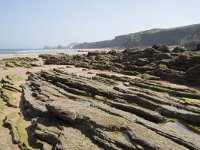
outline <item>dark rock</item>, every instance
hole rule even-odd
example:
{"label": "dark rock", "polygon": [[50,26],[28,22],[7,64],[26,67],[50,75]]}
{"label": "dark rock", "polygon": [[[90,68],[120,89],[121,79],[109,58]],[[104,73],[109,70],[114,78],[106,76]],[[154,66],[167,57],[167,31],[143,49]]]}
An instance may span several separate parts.
{"label": "dark rock", "polygon": [[170,55],[170,53],[162,53],[158,54],[155,58],[157,60],[168,59],[172,58]]}
{"label": "dark rock", "polygon": [[90,51],[88,52],[88,56],[94,56],[101,55],[102,53],[102,55],[107,53],[105,51],[101,51],[95,50],[97,51]]}
{"label": "dark rock", "polygon": [[200,42],[198,45],[197,43],[196,50],[196,51],[200,51]]}
{"label": "dark rock", "polygon": [[169,53],[170,52],[169,48],[165,45],[163,45],[159,44],[161,45],[155,45],[151,48],[153,48],[161,52],[165,53]]}
{"label": "dark rock", "polygon": [[[184,74],[186,70],[200,63],[200,53],[193,51],[187,51],[181,47],[177,47],[170,53],[169,48],[164,45],[154,45],[153,48],[147,48],[143,50],[138,48],[133,48],[122,51],[115,52],[111,51],[107,53],[104,51],[92,51],[87,54],[89,55],[78,55],[70,56],[65,54],[59,55],[53,55],[41,56],[44,58],[45,64],[52,64],[73,65],[77,67],[81,67],[89,69],[106,70],[112,71],[129,75],[133,75],[144,74],[144,73],[152,75],[159,78],[163,80],[171,81],[179,83],[187,83],[188,81],[184,79]],[[161,67],[158,65],[164,65],[167,67]]]}
{"label": "dark rock", "polygon": [[148,59],[142,58],[138,58],[135,63],[135,65],[139,66],[143,66],[148,64],[149,63]]}
{"label": "dark rock", "polygon": [[194,83],[199,84],[200,82],[200,64],[198,65],[197,65],[188,69],[186,72],[185,76],[187,79],[188,80]]}
{"label": "dark rock", "polygon": [[111,50],[106,54],[116,55],[117,53],[117,51],[115,50]]}
{"label": "dark rock", "polygon": [[136,53],[135,52],[139,51],[141,49],[135,48],[130,48],[125,50],[124,49],[123,53],[132,55]]}
{"label": "dark rock", "polygon": [[175,47],[172,51],[172,53],[182,53],[186,51],[186,49],[182,47]]}

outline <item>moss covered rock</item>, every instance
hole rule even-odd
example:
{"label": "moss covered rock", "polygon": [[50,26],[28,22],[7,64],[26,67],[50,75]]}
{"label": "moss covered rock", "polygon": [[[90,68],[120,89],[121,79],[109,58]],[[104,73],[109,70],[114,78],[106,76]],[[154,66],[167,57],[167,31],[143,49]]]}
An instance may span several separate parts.
{"label": "moss covered rock", "polygon": [[28,137],[27,133],[25,129],[25,125],[23,120],[19,114],[15,112],[13,112],[6,116],[5,121],[4,119],[4,124],[9,128],[14,142],[17,143],[22,150],[27,150],[31,149],[28,142]]}

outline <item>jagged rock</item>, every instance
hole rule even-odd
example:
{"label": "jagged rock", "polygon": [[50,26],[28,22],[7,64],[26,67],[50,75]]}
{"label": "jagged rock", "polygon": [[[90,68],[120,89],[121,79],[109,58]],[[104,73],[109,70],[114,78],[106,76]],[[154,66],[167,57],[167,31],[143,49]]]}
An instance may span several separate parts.
{"label": "jagged rock", "polygon": [[[130,75],[148,74],[159,78],[165,80],[172,82],[181,83],[186,83],[190,84],[189,81],[184,78],[186,70],[200,63],[200,54],[196,51],[188,51],[182,47],[178,47],[174,48],[171,53],[167,46],[163,45],[155,45],[151,48],[142,49],[134,48],[130,49],[130,48],[123,51],[113,52],[112,54],[108,52],[92,51],[87,54],[89,55],[76,55],[72,56],[66,55],[53,55],[41,56],[45,61],[46,64],[55,64],[70,65],[74,65],[77,67],[81,67],[89,69],[107,70],[125,74]],[[167,67],[160,69],[159,64],[163,64]]]}
{"label": "jagged rock", "polygon": [[[198,150],[200,147],[200,135],[185,127],[188,126],[198,131],[200,118],[200,111],[198,103],[200,99],[199,91],[191,88],[155,80],[141,79],[137,77],[133,78],[122,76],[103,74],[97,74],[91,79],[84,77],[77,76],[67,73],[67,68],[61,68],[48,71],[43,71],[29,75],[29,81],[23,87],[24,103],[28,114],[35,118],[33,123],[35,128],[34,133],[44,146],[51,147],[58,149],[112,149],[116,150],[125,149],[190,149]],[[191,103],[183,104],[183,98],[189,102],[189,99],[196,98]],[[176,126],[176,122],[171,122],[171,118],[176,119],[180,126]],[[162,70],[166,70],[166,65]]]}
{"label": "jagged rock", "polygon": [[172,58],[171,57],[169,53],[161,53],[156,56],[156,60],[168,59]]}
{"label": "jagged rock", "polygon": [[117,51],[115,50],[111,50],[106,54],[116,55],[117,53]]}
{"label": "jagged rock", "polygon": [[143,66],[148,64],[149,63],[148,59],[142,58],[138,58],[135,63],[137,66]]}
{"label": "jagged rock", "polygon": [[172,53],[182,53],[186,51],[186,49],[182,47],[175,47],[172,51]]}
{"label": "jagged rock", "polygon": [[197,84],[200,83],[200,64],[198,65],[197,65],[188,69],[186,72],[185,77],[188,79],[186,80],[190,80],[190,81]]}
{"label": "jagged rock", "polygon": [[[74,55],[72,56],[64,54],[60,55],[41,55],[46,64],[73,65],[76,67],[83,67],[82,70],[92,74],[87,74],[88,77],[68,72],[68,67],[59,67],[56,69],[29,74],[27,83],[23,85],[23,103],[27,114],[33,118],[34,129],[34,133],[38,139],[38,143],[42,144],[44,149],[52,148],[59,149],[111,149],[115,150],[128,149],[191,149],[197,150],[200,149],[200,106],[200,92],[198,88],[194,88],[200,84],[199,73],[200,56],[198,52],[194,51],[180,50],[183,48],[177,48],[170,52],[168,47],[161,45],[156,45],[151,48],[141,49],[127,49],[123,51],[97,52],[89,52],[88,55]],[[119,73],[100,73],[89,69],[105,70],[112,71]],[[6,81],[2,81],[5,85],[10,83]]]}
{"label": "jagged rock", "polygon": [[151,48],[153,48],[161,52],[165,53],[169,53],[170,52],[169,48],[165,45],[155,45]]}
{"label": "jagged rock", "polygon": [[141,49],[135,48],[130,49],[132,48],[130,48],[123,51],[123,53],[130,55],[136,54],[134,53],[138,51]]}
{"label": "jagged rock", "polygon": [[97,51],[90,51],[88,52],[88,56],[94,56],[106,54],[106,52],[104,51],[99,51],[95,50]]}

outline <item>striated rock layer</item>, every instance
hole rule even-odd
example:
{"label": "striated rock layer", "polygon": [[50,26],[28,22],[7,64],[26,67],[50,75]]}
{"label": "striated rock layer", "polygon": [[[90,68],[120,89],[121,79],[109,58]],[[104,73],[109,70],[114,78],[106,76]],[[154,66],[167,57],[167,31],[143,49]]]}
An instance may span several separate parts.
{"label": "striated rock layer", "polygon": [[194,51],[188,51],[183,48],[177,47],[174,50],[170,51],[169,48],[163,45],[155,45],[151,48],[148,48],[143,50],[139,49],[127,49],[123,51],[116,51],[112,50],[108,52],[90,52],[86,55],[78,55],[70,56],[65,54],[55,55],[39,55],[45,60],[45,64],[71,65],[75,65],[77,67],[82,67],[90,69],[107,70],[129,75],[146,76],[149,78],[155,78],[183,84],[188,84],[195,85],[199,86],[200,81],[199,77],[200,77],[199,67],[200,61],[200,52]]}
{"label": "striated rock layer", "polygon": [[[164,81],[147,78],[132,77],[104,74],[93,74],[89,77],[76,75],[68,73],[67,68],[55,69],[47,71],[43,71],[30,75],[27,83],[23,87],[23,106],[27,112],[33,119],[34,133],[37,138],[37,143],[40,143],[43,149],[78,150],[90,150],[104,149],[108,150],[141,149],[153,150],[162,149],[174,149],[178,150],[191,149],[196,150],[200,149],[200,137],[199,133],[200,119],[200,91],[186,86],[172,84]],[[145,59],[140,61],[144,63]],[[119,55],[118,57],[125,55]]]}

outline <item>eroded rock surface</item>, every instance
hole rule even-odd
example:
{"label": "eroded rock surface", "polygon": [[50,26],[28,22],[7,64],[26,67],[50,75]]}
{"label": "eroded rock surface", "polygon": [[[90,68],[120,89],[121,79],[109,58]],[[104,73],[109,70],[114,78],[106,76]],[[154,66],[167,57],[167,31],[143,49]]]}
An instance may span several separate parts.
{"label": "eroded rock surface", "polygon": [[135,75],[148,74],[149,78],[156,77],[160,79],[183,84],[187,83],[194,85],[194,84],[199,86],[199,75],[200,77],[199,71],[200,57],[200,53],[196,51],[188,51],[182,48],[177,47],[173,50],[170,51],[169,48],[163,45],[155,45],[151,48],[147,48],[142,50],[137,48],[131,49],[127,49],[123,51],[115,51],[113,50],[109,52],[90,52],[86,55],[76,55],[72,56],[64,54],[56,55],[40,55],[45,61],[46,64],[51,64],[74,65],[78,67],[82,67],[90,69],[107,70],[130,75]]}
{"label": "eroded rock surface", "polygon": [[[189,87],[175,84],[159,80],[154,76],[150,78],[142,78],[140,77],[130,78],[126,76],[121,76],[105,74],[90,74],[90,77],[76,75],[67,73],[68,68],[61,68],[47,71],[43,71],[36,73],[30,75],[28,81],[23,87],[23,106],[30,117],[32,117],[34,129],[33,133],[37,138],[37,143],[41,143],[41,148],[46,149],[73,149],[77,150],[82,149],[97,149],[112,149],[116,150],[125,149],[174,149],[178,150],[191,149],[197,150],[200,149],[200,137],[199,133],[200,119],[200,90]],[[127,55],[124,51],[117,56],[102,56],[98,54],[94,59],[105,59],[108,57],[110,63],[115,67],[119,63],[112,63],[120,57]],[[157,56],[160,52],[154,49],[149,49],[142,53],[134,52],[135,55],[149,57],[146,52],[153,53]],[[137,61],[150,63],[148,59],[137,60],[133,59],[133,62]],[[46,61],[53,60],[58,61],[62,57],[60,56],[55,60],[55,56],[52,60],[50,56]],[[86,59],[90,62],[88,58],[84,56],[79,56],[81,61]],[[121,63],[122,65],[122,72],[125,64]],[[104,66],[99,64],[98,69]],[[72,58],[64,60],[59,61],[68,61]],[[148,68],[143,71],[152,70]],[[178,76],[179,74],[183,71],[178,71]],[[140,71],[144,69],[139,67]],[[93,64],[94,68],[98,67]],[[117,70],[121,67],[116,67]]]}

